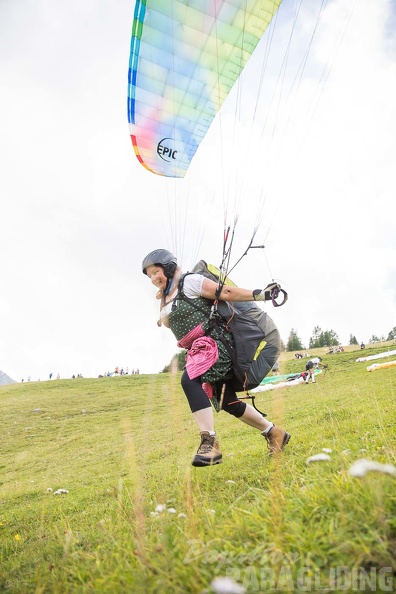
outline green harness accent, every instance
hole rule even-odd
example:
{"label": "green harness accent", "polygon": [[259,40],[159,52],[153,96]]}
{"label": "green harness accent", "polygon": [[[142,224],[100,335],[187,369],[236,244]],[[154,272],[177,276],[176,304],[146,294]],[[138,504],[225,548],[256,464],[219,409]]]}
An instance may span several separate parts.
{"label": "green harness accent", "polygon": [[256,350],[255,354],[253,358],[253,360],[257,360],[261,352],[265,347],[267,343],[266,340],[263,339],[260,343],[257,349]]}

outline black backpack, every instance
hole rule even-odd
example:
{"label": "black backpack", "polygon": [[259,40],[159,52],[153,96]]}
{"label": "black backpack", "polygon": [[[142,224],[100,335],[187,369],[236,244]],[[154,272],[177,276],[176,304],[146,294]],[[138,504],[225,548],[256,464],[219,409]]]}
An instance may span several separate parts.
{"label": "black backpack", "polygon": [[[216,316],[220,316],[233,336],[234,344],[234,350],[231,349],[227,340],[222,341],[226,347],[232,361],[234,374],[233,385],[236,392],[245,391],[257,387],[272,368],[280,353],[280,335],[274,323],[267,313],[261,310],[255,301],[231,303],[219,301],[217,307],[216,313],[210,320],[211,327],[216,326]],[[215,266],[208,264],[201,259],[188,274],[183,275],[179,285],[179,298],[186,300],[195,307],[199,308],[194,299],[190,299],[184,295],[183,288],[184,277],[191,273],[200,274],[216,282],[219,281],[220,272]],[[236,286],[230,279],[226,278],[224,284]],[[224,323],[220,326],[224,329]]]}

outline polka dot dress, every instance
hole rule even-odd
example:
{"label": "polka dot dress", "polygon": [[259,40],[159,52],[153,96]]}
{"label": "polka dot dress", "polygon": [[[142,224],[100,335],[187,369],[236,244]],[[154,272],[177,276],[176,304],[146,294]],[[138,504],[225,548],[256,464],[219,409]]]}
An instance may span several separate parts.
{"label": "polka dot dress", "polygon": [[[175,305],[168,318],[170,328],[178,341],[182,338],[198,325],[203,323],[203,328],[205,332],[209,329],[209,318],[211,311],[212,302],[211,301],[201,297],[194,299],[194,305],[184,300],[177,297],[175,300]],[[201,376],[201,381],[210,383],[215,388],[214,384],[219,381],[230,379],[233,375],[232,362],[226,348],[223,343],[219,338],[220,332],[232,349],[234,348],[232,335],[227,329],[224,321],[220,320],[219,324],[221,331],[216,328],[212,328],[209,334],[216,342],[218,348],[219,358],[211,368]],[[217,411],[218,410],[217,401],[213,403]]]}

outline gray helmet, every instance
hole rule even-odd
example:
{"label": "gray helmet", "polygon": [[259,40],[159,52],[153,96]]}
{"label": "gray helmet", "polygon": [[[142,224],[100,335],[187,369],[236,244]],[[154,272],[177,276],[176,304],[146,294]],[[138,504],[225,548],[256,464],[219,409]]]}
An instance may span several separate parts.
{"label": "gray helmet", "polygon": [[158,249],[151,252],[143,259],[142,266],[142,270],[144,274],[147,274],[146,270],[148,266],[152,265],[156,265],[160,266],[164,269],[164,273],[167,279],[171,279],[173,276],[177,268],[177,260],[174,254],[167,250],[163,249]]}

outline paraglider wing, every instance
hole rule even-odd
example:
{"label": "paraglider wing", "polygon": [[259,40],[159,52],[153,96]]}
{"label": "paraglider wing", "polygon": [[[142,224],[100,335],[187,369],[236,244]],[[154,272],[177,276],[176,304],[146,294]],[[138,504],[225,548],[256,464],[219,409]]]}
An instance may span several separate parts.
{"label": "paraglider wing", "polygon": [[212,121],[266,29],[282,0],[136,0],[130,54],[128,88],[128,114],[131,138],[135,153],[142,165],[154,173],[170,177],[183,177]]}

